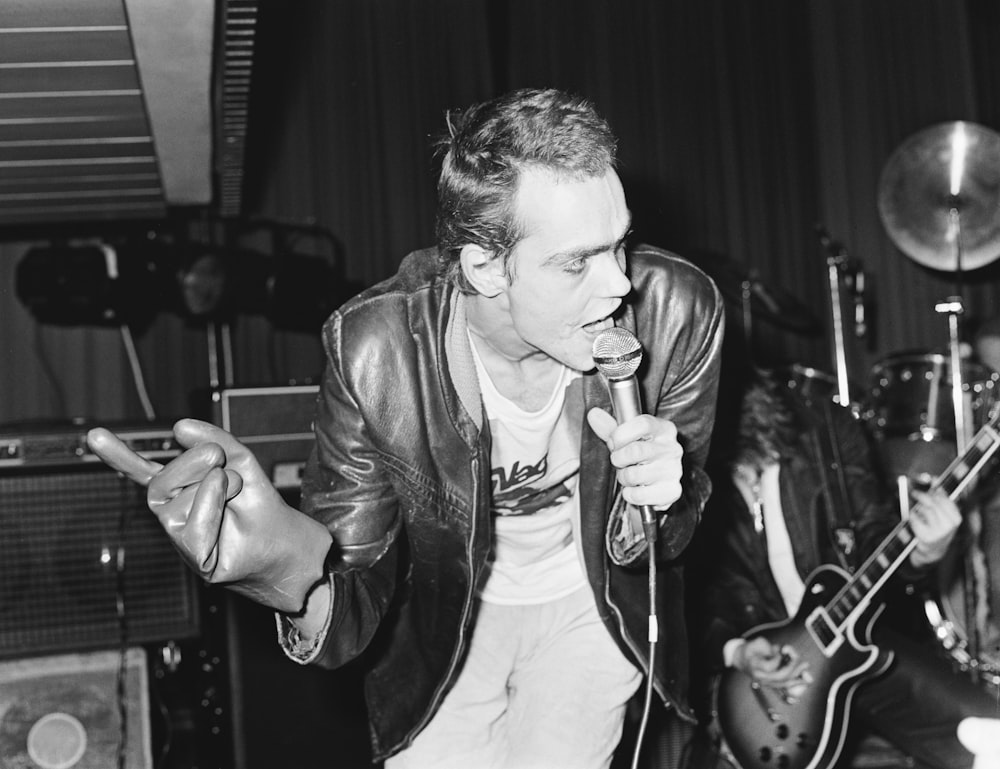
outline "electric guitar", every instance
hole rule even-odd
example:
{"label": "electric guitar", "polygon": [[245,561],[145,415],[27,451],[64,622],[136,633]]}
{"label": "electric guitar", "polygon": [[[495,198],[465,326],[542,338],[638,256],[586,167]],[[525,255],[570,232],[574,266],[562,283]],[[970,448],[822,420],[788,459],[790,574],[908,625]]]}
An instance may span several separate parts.
{"label": "electric guitar", "polygon": [[[853,575],[835,566],[822,565],[807,578],[803,600],[793,619],[757,626],[744,635],[745,639],[763,636],[778,647],[791,646],[809,666],[813,681],[794,697],[785,690],[757,683],[750,675],[728,667],[718,681],[715,698],[716,714],[725,750],[741,769],[825,769],[835,763],[843,749],[851,700],[858,685],[884,671],[893,659],[890,651],[884,653],[871,643],[870,629],[885,605],[872,603],[873,597],[916,546],[916,541],[907,520],[902,520]],[[962,493],[1000,445],[1000,409],[995,411],[961,456],[955,459],[930,486],[944,490],[952,500]]]}

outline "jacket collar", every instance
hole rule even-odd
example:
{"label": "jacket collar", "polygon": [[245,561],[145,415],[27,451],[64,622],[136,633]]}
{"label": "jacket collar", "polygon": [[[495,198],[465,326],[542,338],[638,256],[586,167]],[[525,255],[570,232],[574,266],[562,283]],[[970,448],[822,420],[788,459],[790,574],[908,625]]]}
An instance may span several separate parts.
{"label": "jacket collar", "polygon": [[467,299],[461,291],[452,289],[449,318],[445,331],[445,346],[450,377],[460,401],[478,429],[482,430],[484,419],[481,392],[468,333],[467,310]]}

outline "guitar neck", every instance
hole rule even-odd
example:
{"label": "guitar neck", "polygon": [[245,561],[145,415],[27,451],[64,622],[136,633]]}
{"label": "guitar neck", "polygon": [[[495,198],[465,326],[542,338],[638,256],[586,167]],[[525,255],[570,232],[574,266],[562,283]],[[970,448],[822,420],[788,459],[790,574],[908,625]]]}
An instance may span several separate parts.
{"label": "guitar neck", "polygon": [[[861,611],[909,555],[916,541],[908,520],[903,519],[858,569],[826,607],[829,616],[839,625],[843,626]],[[931,483],[931,490],[942,489],[953,501],[964,491],[1000,446],[1000,435],[997,431],[997,424],[1000,420],[1000,411],[975,436],[964,453],[951,462],[947,468]]]}

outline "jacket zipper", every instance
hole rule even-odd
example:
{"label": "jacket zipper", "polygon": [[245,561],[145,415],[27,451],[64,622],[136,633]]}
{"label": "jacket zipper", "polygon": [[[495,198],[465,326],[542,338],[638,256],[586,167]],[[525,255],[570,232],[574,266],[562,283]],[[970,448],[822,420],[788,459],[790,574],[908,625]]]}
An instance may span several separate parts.
{"label": "jacket zipper", "polygon": [[472,460],[472,485],[473,513],[471,517],[470,535],[467,540],[466,556],[470,569],[469,588],[463,608],[457,647],[452,656],[446,675],[436,690],[426,714],[415,728],[411,730],[404,741],[405,745],[412,744],[412,737],[421,732],[438,710],[445,691],[453,681],[459,661],[466,646],[466,625],[473,603],[475,576],[472,571],[474,547],[477,521],[476,508],[478,508],[479,467],[480,466],[478,451]]}

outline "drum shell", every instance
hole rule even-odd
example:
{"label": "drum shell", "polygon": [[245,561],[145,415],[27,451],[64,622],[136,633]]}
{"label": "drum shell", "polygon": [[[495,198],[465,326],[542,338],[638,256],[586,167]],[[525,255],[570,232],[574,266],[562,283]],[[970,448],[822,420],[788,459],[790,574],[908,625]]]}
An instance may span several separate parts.
{"label": "drum shell", "polygon": [[[872,370],[869,402],[871,407],[872,430],[877,438],[894,437],[918,437],[924,440],[955,440],[955,424],[950,357],[940,353],[912,353],[891,356],[875,364]],[[962,387],[967,427],[971,427],[970,435],[985,423],[985,418],[996,397],[998,377],[997,373],[977,362],[964,360],[962,364]]]}
{"label": "drum shell", "polygon": [[[890,356],[875,364],[872,370],[865,419],[879,448],[889,475],[937,476],[955,456],[956,434],[951,357],[943,353],[914,351]],[[962,360],[962,394],[964,427],[967,439],[984,425],[997,397],[999,375],[989,368],[972,360]]]}
{"label": "drum shell", "polygon": [[[827,400],[840,405],[839,383],[836,377],[829,373],[810,366],[798,364],[791,364],[775,370],[789,389],[798,393],[805,401]],[[860,392],[859,386],[852,382],[848,383],[849,396]],[[852,398],[849,405],[856,414],[860,411],[860,405]]]}

